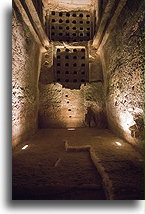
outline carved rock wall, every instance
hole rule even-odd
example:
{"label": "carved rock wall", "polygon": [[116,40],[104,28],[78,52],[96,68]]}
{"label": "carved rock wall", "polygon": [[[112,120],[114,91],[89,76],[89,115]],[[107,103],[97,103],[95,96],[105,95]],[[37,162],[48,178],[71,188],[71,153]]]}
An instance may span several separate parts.
{"label": "carved rock wall", "polygon": [[12,126],[13,146],[24,140],[25,140],[33,134],[34,134],[37,129],[38,102],[38,80],[40,63],[41,57],[39,48],[24,22],[23,21],[21,16],[18,11],[13,10],[12,27]]}
{"label": "carved rock wall", "polygon": [[103,63],[105,83],[105,94],[107,113],[108,120],[110,128],[117,134],[123,137],[128,141],[133,144],[139,147],[143,146],[142,142],[143,140],[143,1],[128,0],[119,17],[118,18],[117,22],[106,43],[101,54]]}

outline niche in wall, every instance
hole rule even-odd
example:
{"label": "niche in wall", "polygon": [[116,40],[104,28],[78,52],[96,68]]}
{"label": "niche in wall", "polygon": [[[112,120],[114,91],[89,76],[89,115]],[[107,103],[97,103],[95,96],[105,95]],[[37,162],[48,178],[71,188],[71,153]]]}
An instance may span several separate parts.
{"label": "niche in wall", "polygon": [[60,12],[56,11],[51,11],[48,17],[47,21],[47,25],[46,29],[48,34],[49,39],[53,41],[60,41],[75,42],[88,41],[92,39],[94,34],[94,17],[91,12],[85,11],[72,11],[68,12],[64,11]]}
{"label": "niche in wall", "polygon": [[70,46],[66,47],[62,46],[56,46],[54,50],[54,58],[53,56],[54,63],[53,61],[54,67],[54,82],[56,82],[61,83],[64,87],[68,88],[75,89],[79,88],[81,84],[88,82],[88,52],[85,46]]}

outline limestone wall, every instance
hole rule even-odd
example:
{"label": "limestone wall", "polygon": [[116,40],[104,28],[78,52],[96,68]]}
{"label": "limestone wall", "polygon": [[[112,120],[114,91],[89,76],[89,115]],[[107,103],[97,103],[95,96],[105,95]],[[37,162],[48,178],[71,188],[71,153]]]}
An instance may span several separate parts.
{"label": "limestone wall", "polygon": [[[51,44],[49,50],[43,55],[42,59],[42,63],[39,82],[40,97],[39,108],[39,128],[47,128],[51,127],[55,128],[76,127],[84,127],[89,125],[87,120],[90,116],[90,126],[98,128],[106,128],[107,126],[105,107],[104,92],[103,83],[102,70],[99,56],[97,55],[95,50],[90,48],[89,51],[89,83],[83,84],[81,85],[80,89],[71,89],[62,87],[62,85],[58,83],[54,84],[53,63],[53,44]],[[88,116],[88,107],[90,106],[92,114]]]}
{"label": "limestone wall", "polygon": [[107,115],[110,128],[117,134],[123,137],[131,143],[140,147],[144,144],[140,143],[143,141],[143,1],[139,0],[128,0],[119,17],[118,18],[117,22],[101,52],[103,65],[105,84],[105,95],[107,111]]}
{"label": "limestone wall", "polygon": [[37,127],[38,102],[38,81],[40,60],[41,60],[39,47],[34,40],[27,27],[23,21],[21,16],[18,11],[13,10],[12,27],[12,128],[13,146],[26,139],[30,136],[36,131]]}
{"label": "limestone wall", "polygon": [[39,128],[47,128],[51,127],[55,128],[78,127],[84,127],[89,125],[87,119],[86,121],[87,109],[89,107],[91,107],[93,114],[90,119],[90,126],[100,128],[106,128],[107,125],[105,117],[105,104],[103,98],[103,88],[102,83],[98,82],[99,83],[87,83],[86,86],[82,85],[80,90],[75,90],[77,89],[72,90],[67,88],[62,88],[62,85],[58,83],[54,84],[53,83],[49,84],[45,84],[39,83],[40,90],[40,94],[39,113]]}

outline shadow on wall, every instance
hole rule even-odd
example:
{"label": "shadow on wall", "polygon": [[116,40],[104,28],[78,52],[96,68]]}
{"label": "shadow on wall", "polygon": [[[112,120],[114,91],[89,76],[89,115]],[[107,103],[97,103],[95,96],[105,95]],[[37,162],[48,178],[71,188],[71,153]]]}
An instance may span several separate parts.
{"label": "shadow on wall", "polygon": [[108,124],[107,126],[106,116],[105,118],[105,113],[102,111],[98,111],[100,112],[95,113],[95,111],[94,111],[92,106],[88,107],[87,108],[87,113],[85,115],[85,125],[89,127],[95,127],[99,129],[107,128]]}
{"label": "shadow on wall", "polygon": [[[65,88],[63,88],[61,84],[57,83],[58,84],[42,84],[40,81],[39,86],[40,91],[39,108],[39,128],[47,128],[51,127],[55,128],[78,127],[83,127],[87,126],[101,128],[106,128],[107,126],[104,101],[102,87],[102,83],[98,82],[99,83],[87,83],[86,86],[81,86],[81,90],[72,90]],[[91,110],[87,109],[88,106]],[[92,109],[90,106],[93,106]]]}

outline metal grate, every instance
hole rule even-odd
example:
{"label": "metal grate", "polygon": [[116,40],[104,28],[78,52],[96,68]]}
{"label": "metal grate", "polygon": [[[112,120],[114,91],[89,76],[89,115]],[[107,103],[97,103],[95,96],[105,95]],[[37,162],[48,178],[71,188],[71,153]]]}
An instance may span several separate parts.
{"label": "metal grate", "polygon": [[54,51],[54,81],[60,83],[65,87],[74,88],[79,88],[81,84],[87,82],[88,80],[88,54],[86,50],[85,46],[72,46],[68,48],[67,46],[67,48],[63,46],[56,46],[55,50]]}
{"label": "metal grate", "polygon": [[90,12],[86,11],[75,11],[67,12],[65,11],[61,12],[55,11],[51,11],[50,14],[47,26],[47,30],[50,40],[59,41],[75,42],[88,41],[93,38],[94,30],[94,17]]}

